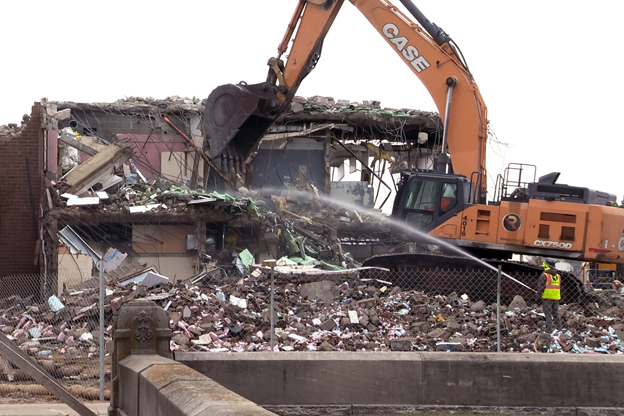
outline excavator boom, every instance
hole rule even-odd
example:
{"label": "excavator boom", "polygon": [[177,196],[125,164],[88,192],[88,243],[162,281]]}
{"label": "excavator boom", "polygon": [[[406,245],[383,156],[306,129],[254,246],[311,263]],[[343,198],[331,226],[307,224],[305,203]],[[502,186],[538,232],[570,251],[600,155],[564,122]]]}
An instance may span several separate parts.
{"label": "excavator boom", "polygon": [[[401,0],[428,29],[427,30],[412,21],[387,0],[350,0],[426,87],[440,112],[445,127],[442,154],[449,152],[453,173],[478,178],[475,193],[480,201],[485,201],[487,187],[485,162],[487,131],[487,110],[474,79],[461,59],[447,34],[426,19],[409,0]],[[204,130],[210,155],[216,159],[228,151],[245,160],[256,148],[260,140],[275,118],[287,109],[302,81],[312,70],[320,58],[323,41],[342,5],[345,0],[328,0],[320,3],[300,0],[278,49],[278,56],[269,60],[269,74],[265,83],[250,85],[225,85],[214,90],[207,99],[204,115]],[[279,60],[292,42],[286,63]]]}

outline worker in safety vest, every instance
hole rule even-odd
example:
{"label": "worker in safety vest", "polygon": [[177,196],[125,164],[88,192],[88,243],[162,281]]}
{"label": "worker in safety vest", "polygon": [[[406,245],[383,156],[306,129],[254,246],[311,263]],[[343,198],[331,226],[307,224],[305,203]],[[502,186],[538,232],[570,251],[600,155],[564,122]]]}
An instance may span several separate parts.
{"label": "worker in safety vest", "polygon": [[539,276],[537,293],[541,300],[546,321],[546,332],[550,334],[553,330],[553,319],[555,320],[558,330],[562,330],[562,325],[558,310],[559,302],[561,298],[560,291],[560,277],[555,268],[556,259],[550,258],[545,258],[543,264],[544,272]]}

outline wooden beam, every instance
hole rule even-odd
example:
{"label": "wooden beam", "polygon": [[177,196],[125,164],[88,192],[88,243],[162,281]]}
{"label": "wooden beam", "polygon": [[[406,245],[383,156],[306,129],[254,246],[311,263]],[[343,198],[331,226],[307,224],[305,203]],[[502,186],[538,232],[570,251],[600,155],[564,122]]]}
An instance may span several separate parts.
{"label": "wooden beam", "polygon": [[91,156],[93,156],[99,152],[95,149],[82,143],[77,140],[68,138],[65,138],[63,135],[59,134],[59,140]]}

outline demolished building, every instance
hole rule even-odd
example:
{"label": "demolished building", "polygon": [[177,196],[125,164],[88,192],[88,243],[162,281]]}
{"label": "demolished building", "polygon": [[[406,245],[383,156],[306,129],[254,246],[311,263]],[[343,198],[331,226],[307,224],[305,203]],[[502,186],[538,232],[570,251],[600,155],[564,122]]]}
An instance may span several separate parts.
{"label": "demolished building", "polygon": [[[362,221],[356,221],[357,234],[348,228],[357,213],[322,209],[313,204],[300,211],[291,205],[302,197],[289,195],[289,191],[301,191],[346,201],[362,208],[384,208],[394,191],[393,177],[386,172],[395,172],[404,167],[432,167],[431,153],[439,141],[440,123],[437,114],[412,110],[382,109],[378,102],[353,103],[320,97],[294,99],[291,110],[278,119],[248,160],[239,160],[226,154],[212,161],[201,131],[201,100],[172,97],[164,100],[129,98],[113,103],[83,103],[43,101],[34,105],[30,117],[25,116],[21,126],[13,125],[0,128],[0,142],[4,159],[0,234],[3,246],[1,263],[4,276],[31,275],[48,294],[62,292],[66,279],[82,283],[96,274],[99,261],[113,248],[116,266],[112,277],[124,279],[150,268],[177,281],[202,273],[208,263],[235,268],[239,254],[248,248],[255,262],[280,255],[277,219],[266,220],[256,213],[258,203],[293,219],[314,212],[319,222],[289,228],[287,232],[303,236],[309,244],[331,248],[324,258],[331,260],[340,251],[339,236],[369,243],[375,241],[374,233],[388,234],[374,225],[364,237]],[[352,251],[356,258],[371,256],[370,244],[355,244]],[[25,285],[4,285],[4,291]]]}
{"label": "demolished building", "polygon": [[[412,288],[410,279],[389,283],[376,274],[362,274],[357,261],[401,244],[375,216],[391,200],[394,182],[390,173],[405,168],[433,168],[432,155],[439,143],[439,117],[433,113],[381,109],[378,102],[358,104],[318,97],[294,100],[291,110],[278,119],[249,158],[242,160],[229,153],[212,160],[203,140],[200,100],[172,98],[165,100],[131,98],[108,104],[39,102],[21,124],[1,128],[0,234],[2,275],[0,290],[0,330],[60,378],[94,388],[98,376],[93,363],[99,345],[97,323],[97,273],[103,259],[106,266],[105,313],[108,318],[125,302],[140,297],[155,301],[169,313],[175,351],[264,351],[272,349],[270,316],[274,318],[276,349],[283,351],[494,351],[497,325],[496,304],[467,292],[431,292]],[[502,351],[622,354],[624,326],[621,322],[624,300],[612,292],[583,305],[572,303],[561,309],[566,329],[552,338],[540,333],[544,318],[531,298],[514,297],[501,308]],[[22,374],[0,359],[0,380],[21,380]],[[268,268],[257,264],[268,258],[283,260],[275,267],[276,290],[268,283]],[[319,196],[345,202],[343,206],[323,204]],[[107,318],[103,338],[108,341],[113,331]],[[469,275],[453,273],[447,280],[461,280]]]}

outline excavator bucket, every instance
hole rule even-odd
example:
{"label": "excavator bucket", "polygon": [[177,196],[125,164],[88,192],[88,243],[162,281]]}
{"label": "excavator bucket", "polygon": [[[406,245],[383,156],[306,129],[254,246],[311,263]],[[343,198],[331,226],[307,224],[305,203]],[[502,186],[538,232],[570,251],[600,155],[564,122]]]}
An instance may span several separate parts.
{"label": "excavator bucket", "polygon": [[205,144],[210,155],[214,159],[219,157],[230,149],[244,160],[256,149],[259,142],[272,123],[281,103],[276,97],[269,83],[261,83],[252,85],[242,84],[235,85],[231,84],[222,85],[213,90],[206,101],[203,119],[203,130],[206,137]]}

